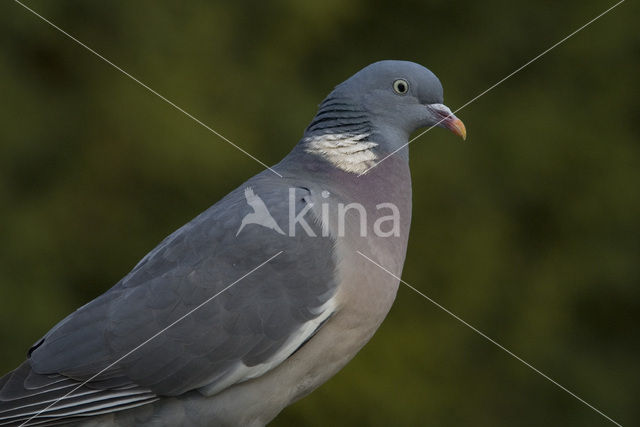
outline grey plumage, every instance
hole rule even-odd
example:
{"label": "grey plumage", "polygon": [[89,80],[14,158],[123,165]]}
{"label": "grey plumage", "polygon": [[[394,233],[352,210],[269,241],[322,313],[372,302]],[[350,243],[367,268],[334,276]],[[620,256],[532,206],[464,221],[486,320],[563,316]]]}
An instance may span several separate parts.
{"label": "grey plumage", "polygon": [[[0,425],[21,423],[43,410],[28,424],[76,421],[100,424],[129,425],[133,423],[168,425],[264,424],[273,418],[282,408],[312,391],[346,364],[374,333],[392,304],[399,283],[356,255],[357,250],[370,254],[399,275],[404,261],[411,214],[411,186],[406,147],[362,176],[366,168],[406,143],[409,132],[440,120],[429,106],[442,104],[442,88],[436,77],[421,65],[400,61],[385,61],[371,65],[340,85],[326,98],[298,145],[275,167],[283,179],[267,170],[255,176],[200,215],[165,239],[113,288],[62,320],[29,350],[28,360],[0,380]],[[336,221],[339,204],[360,203],[368,213],[373,213],[381,203],[394,203],[401,217],[398,235],[378,237],[370,222],[362,236],[356,212],[348,213],[343,235]],[[114,361],[281,250],[280,255],[111,367]],[[251,188],[271,214],[267,227],[241,219],[256,210],[247,205],[245,190]],[[310,208],[309,223],[313,236],[299,228],[290,236],[290,188],[295,213]],[[393,82],[400,77],[409,83],[408,93],[394,93]],[[89,382],[45,411],[49,404],[92,377]],[[323,224],[323,202],[331,215]]]}

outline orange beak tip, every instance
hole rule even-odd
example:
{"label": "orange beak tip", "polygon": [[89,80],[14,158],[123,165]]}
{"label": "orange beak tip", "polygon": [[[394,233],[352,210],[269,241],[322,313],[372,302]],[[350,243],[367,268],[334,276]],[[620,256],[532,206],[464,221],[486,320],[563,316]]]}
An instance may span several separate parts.
{"label": "orange beak tip", "polygon": [[451,126],[450,128],[452,132],[459,136],[464,140],[462,141],[466,140],[467,132],[466,133],[466,128],[464,124],[460,119],[456,118],[450,122]]}

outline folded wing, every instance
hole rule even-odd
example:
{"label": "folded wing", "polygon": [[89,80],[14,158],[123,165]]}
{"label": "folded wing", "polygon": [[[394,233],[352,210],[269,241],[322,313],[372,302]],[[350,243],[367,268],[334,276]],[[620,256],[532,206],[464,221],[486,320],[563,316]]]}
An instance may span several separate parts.
{"label": "folded wing", "polygon": [[[255,225],[235,236],[241,220],[250,210],[242,191],[249,184],[268,207],[275,220],[285,226],[289,212],[288,187],[276,178],[259,175],[169,236],[113,288],[64,319],[30,350],[30,358],[19,368],[0,381],[0,423],[32,416],[60,397],[65,398],[39,414],[37,420],[56,420],[119,410],[151,402],[161,396],[174,396],[196,389],[206,395],[213,395],[232,385],[263,374],[281,363],[307,341],[335,311],[336,282],[332,240],[316,230],[316,238],[302,232],[293,237],[282,235],[271,229]],[[188,316],[124,358],[127,353],[280,251],[282,253]],[[296,212],[301,210],[309,190],[298,188],[295,196]]]}

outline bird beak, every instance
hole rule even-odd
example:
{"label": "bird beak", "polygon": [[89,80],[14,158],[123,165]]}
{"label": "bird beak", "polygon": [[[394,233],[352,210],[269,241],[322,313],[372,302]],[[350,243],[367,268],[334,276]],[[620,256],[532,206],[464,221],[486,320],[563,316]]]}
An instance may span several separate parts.
{"label": "bird beak", "polygon": [[433,114],[437,121],[436,126],[443,127],[448,129],[455,134],[459,136],[464,140],[466,140],[466,129],[464,123],[454,115],[448,107],[442,104],[428,104],[426,106]]}

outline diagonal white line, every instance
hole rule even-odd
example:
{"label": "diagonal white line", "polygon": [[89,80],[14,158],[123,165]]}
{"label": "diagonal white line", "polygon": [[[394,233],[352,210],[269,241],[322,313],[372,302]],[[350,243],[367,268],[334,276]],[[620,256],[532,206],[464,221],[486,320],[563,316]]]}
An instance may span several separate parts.
{"label": "diagonal white line", "polygon": [[[534,62],[558,46],[563,43],[588,26],[624,2],[626,0],[621,0],[604,11],[566,36],[512,72],[503,78],[456,109],[451,113],[455,114],[477,100]],[[445,117],[419,134],[403,145],[386,156],[369,168],[357,176],[361,176],[365,174],[370,170],[374,168],[387,159],[406,147],[414,141],[422,136],[447,119],[446,117]]]}
{"label": "diagonal white line", "polygon": [[220,138],[258,163],[278,176],[282,178],[282,175],[248,152],[194,116],[147,85],[85,44],[62,29],[18,0],[13,1],[18,4],[81,46],[126,76],[182,113]]}
{"label": "diagonal white line", "polygon": [[52,403],[37,413],[20,425],[20,427],[24,426],[42,413],[49,409],[61,400],[66,398],[77,390],[103,373],[145,345],[187,317],[232,287],[245,278],[253,273],[278,256],[284,252],[280,251],[230,284],[189,311],[185,314],[132,349],[100,371],[89,378],[74,388],[63,396],[57,399]]}
{"label": "diagonal white line", "polygon": [[515,354],[511,351],[488,336],[440,304],[417,289],[369,257],[359,251],[355,251],[360,255],[399,281],[448,314],[502,350],[528,367],[552,383],[578,400],[617,426],[622,427],[620,424],[592,405],[535,367]]}

